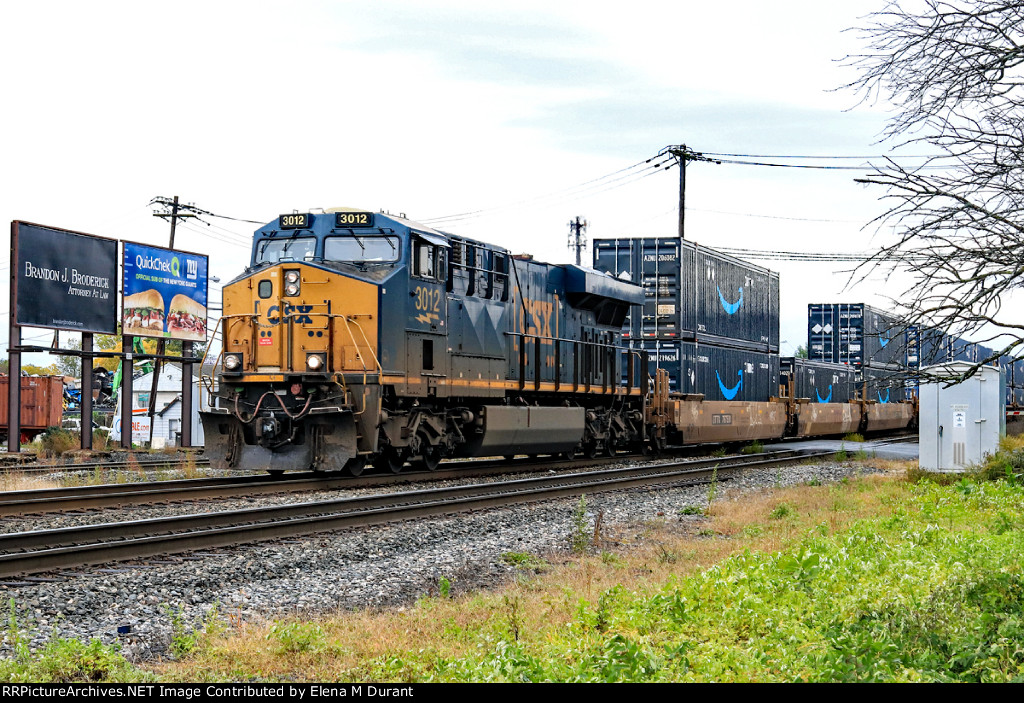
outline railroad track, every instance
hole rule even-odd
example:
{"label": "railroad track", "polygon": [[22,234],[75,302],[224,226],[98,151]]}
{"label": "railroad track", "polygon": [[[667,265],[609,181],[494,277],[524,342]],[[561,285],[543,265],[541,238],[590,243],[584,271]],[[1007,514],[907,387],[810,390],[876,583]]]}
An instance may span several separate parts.
{"label": "railroad track", "polygon": [[[365,488],[396,484],[484,477],[518,471],[534,471],[539,468],[533,460],[522,459],[514,461],[474,460],[442,464],[438,471],[408,471],[397,474],[367,474],[357,478],[340,474],[291,473],[276,477],[263,473],[241,476],[188,479],[0,492],[0,517],[30,514],[38,514],[229,498],[233,497],[309,491]],[[561,470],[623,461],[623,456],[599,459],[547,461],[543,468]],[[916,434],[874,441],[878,444],[891,444],[917,440]],[[716,459],[721,462],[733,461],[733,456]]]}
{"label": "railroad track", "polygon": [[808,452],[787,451],[744,457],[717,458],[552,475],[495,483],[469,485],[239,510],[0,535],[0,578],[10,578],[28,574],[214,548],[433,516],[644,486],[707,481],[717,475],[722,481],[739,471],[834,455],[834,451]]}
{"label": "railroad track", "polygon": [[[157,459],[109,460],[73,463],[48,464],[35,462],[20,464],[9,464],[0,468],[0,472],[12,474],[44,474],[104,471],[157,470],[181,469],[189,459],[179,457],[169,457],[165,459]],[[192,465],[196,468],[208,468],[210,463],[209,459],[202,457],[191,457]]]}
{"label": "railroad track", "polygon": [[241,476],[188,479],[0,492],[0,517],[9,516],[112,508],[292,492],[364,488],[409,483],[485,477],[521,471],[558,470],[586,467],[622,461],[628,457],[547,461],[540,468],[535,460],[472,460],[442,464],[437,471],[405,471],[399,474],[383,473],[363,475],[357,478],[342,474],[328,474],[309,472],[273,476],[263,473]]}

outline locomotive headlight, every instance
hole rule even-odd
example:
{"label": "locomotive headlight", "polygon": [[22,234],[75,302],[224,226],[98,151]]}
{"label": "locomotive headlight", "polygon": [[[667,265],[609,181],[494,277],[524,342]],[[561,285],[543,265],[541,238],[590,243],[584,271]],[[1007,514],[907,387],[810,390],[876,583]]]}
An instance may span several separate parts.
{"label": "locomotive headlight", "polygon": [[290,296],[295,296],[299,295],[301,278],[299,270],[289,270],[285,272],[284,279],[285,284],[284,289],[285,295]]}
{"label": "locomotive headlight", "polygon": [[325,366],[325,355],[320,353],[312,353],[307,354],[306,361],[307,368],[313,371],[321,371]]}
{"label": "locomotive headlight", "polygon": [[228,371],[238,371],[242,366],[242,354],[233,353],[231,354],[226,354],[224,358],[224,368]]}

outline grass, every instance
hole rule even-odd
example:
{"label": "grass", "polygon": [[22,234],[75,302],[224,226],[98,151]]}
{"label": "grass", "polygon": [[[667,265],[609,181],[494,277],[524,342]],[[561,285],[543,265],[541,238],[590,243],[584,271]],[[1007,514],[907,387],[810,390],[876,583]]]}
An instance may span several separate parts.
{"label": "grass", "polygon": [[[288,618],[265,623],[236,621],[229,628],[214,614],[199,632],[181,631],[180,659],[153,664],[146,670],[101,666],[101,675],[117,681],[133,676],[179,681],[988,681],[1012,681],[1024,672],[1024,531],[1024,485],[1002,473],[999,482],[961,478],[945,486],[918,475],[909,480],[904,463],[871,461],[886,472],[834,484],[781,487],[741,498],[719,494],[702,520],[666,520],[618,528],[607,525],[600,550],[542,556],[508,551],[501,559],[522,575],[497,592],[429,595],[402,611],[344,613],[309,621]],[[23,669],[5,669],[0,676],[27,675],[28,660],[15,659]],[[1012,454],[993,461],[1014,461]],[[585,516],[585,503],[575,511]]]}

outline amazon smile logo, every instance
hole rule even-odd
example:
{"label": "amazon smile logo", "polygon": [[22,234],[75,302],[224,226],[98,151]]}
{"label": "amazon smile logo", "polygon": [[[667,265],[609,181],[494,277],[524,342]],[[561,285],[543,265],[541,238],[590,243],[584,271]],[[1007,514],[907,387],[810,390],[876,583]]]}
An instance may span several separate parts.
{"label": "amazon smile logo", "polygon": [[816,388],[815,391],[818,403],[826,403],[830,402],[832,395],[833,387],[830,383],[829,388],[828,396],[823,399],[818,392]]}
{"label": "amazon smile logo", "polygon": [[742,388],[743,378],[743,371],[741,368],[737,373],[739,379],[736,385],[731,388],[727,388],[724,384],[717,370],[716,371],[716,377],[721,393],[726,400],[733,400]]}
{"label": "amazon smile logo", "polygon": [[739,299],[734,303],[727,302],[719,286],[716,285],[716,288],[720,302],[723,308],[728,315],[733,315],[743,306],[743,287],[738,287]]}

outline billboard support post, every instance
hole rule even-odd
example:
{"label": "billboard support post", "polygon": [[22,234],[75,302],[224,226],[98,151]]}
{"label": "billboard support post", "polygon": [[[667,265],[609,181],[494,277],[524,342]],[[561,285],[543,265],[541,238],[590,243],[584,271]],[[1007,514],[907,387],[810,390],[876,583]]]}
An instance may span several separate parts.
{"label": "billboard support post", "polygon": [[[192,446],[192,414],[193,392],[193,364],[189,362],[183,362],[182,367],[183,382],[182,387],[182,404],[181,447],[186,448]],[[193,355],[194,346],[192,341],[183,342],[182,349],[183,360],[189,358]]]}
{"label": "billboard support post", "polygon": [[93,405],[92,388],[94,359],[91,353],[93,349],[93,333],[83,333],[81,347],[83,354],[81,360],[81,448],[85,450],[91,450],[93,443],[92,421]]}
{"label": "billboard support post", "polygon": [[122,365],[122,371],[121,386],[119,391],[121,400],[121,446],[126,449],[132,449],[132,420],[134,360],[134,337],[130,335],[122,335],[122,350],[132,350],[125,353]]}
{"label": "billboard support post", "polygon": [[18,243],[18,222],[11,222],[10,292],[9,334],[8,399],[8,439],[7,444],[9,453],[20,453],[20,411],[21,407],[20,396],[21,354],[18,350],[21,344],[21,331],[14,313],[17,309]]}

